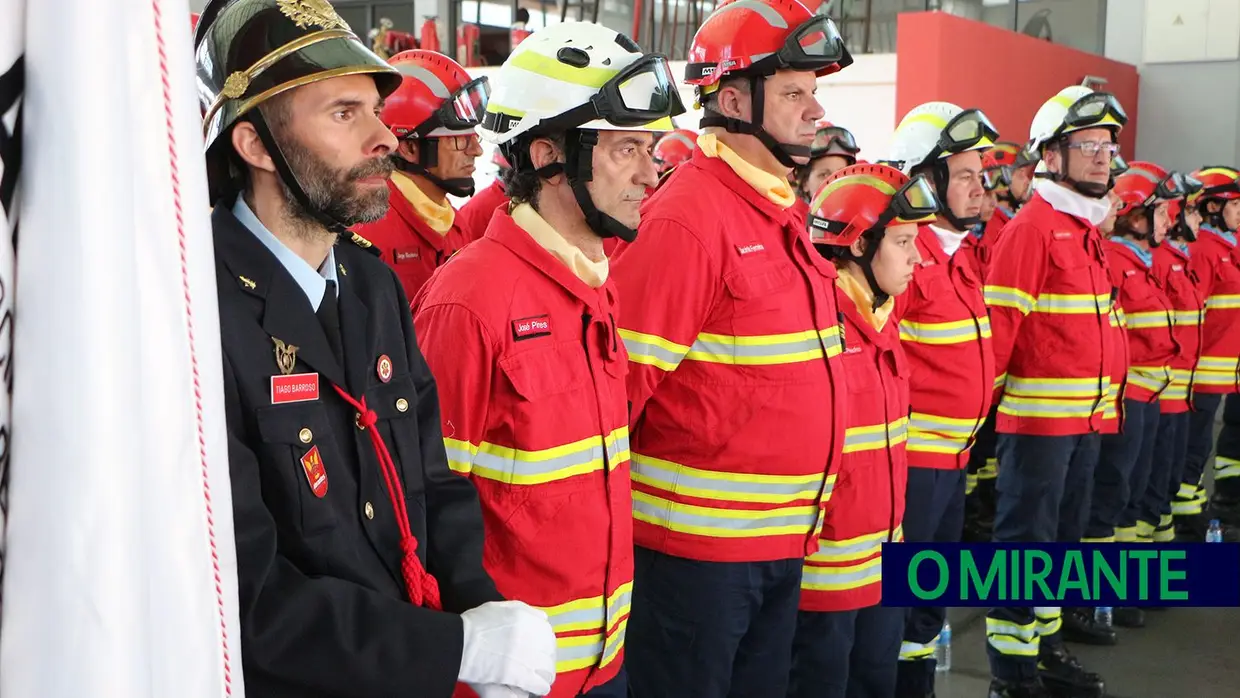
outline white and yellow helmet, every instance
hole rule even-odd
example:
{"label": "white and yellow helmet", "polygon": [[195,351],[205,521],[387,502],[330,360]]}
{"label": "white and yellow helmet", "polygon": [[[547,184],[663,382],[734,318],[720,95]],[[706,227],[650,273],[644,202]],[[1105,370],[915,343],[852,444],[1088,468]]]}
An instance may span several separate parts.
{"label": "white and yellow helmet", "polygon": [[902,119],[893,136],[886,161],[897,163],[899,168],[907,175],[911,175],[913,169],[951,155],[976,150],[991,148],[1000,136],[987,117],[978,109],[965,109],[948,102],[936,101],[922,104],[914,108]]}
{"label": "white and yellow helmet", "polygon": [[537,31],[522,42],[490,80],[492,87],[489,103],[478,132],[484,140],[500,146],[526,133],[563,131],[572,129],[672,131],[671,118],[685,111],[665,56],[644,53],[629,37],[590,21],[556,24]]}
{"label": "white and yellow helmet", "polygon": [[1092,128],[1109,128],[1117,136],[1127,121],[1127,116],[1115,96],[1109,93],[1095,91],[1085,86],[1075,85],[1065,88],[1044,103],[1036,113],[1031,124],[1029,149],[1040,155],[1046,144],[1072,132]]}

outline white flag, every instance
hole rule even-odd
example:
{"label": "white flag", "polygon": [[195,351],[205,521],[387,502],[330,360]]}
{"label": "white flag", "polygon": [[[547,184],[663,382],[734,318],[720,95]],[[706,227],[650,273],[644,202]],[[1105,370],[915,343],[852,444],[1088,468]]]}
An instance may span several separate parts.
{"label": "white flag", "polygon": [[0,627],[0,694],[7,698],[212,698],[243,695],[216,292],[187,0],[31,0],[27,3],[21,228],[15,314],[13,420],[3,618]]}
{"label": "white flag", "polygon": [[21,58],[24,45],[24,0],[0,0],[0,581],[3,577],[4,554],[3,537],[7,505],[8,469],[10,457],[10,409],[12,386],[12,346],[14,278],[14,241],[16,236],[19,204],[18,191],[21,144],[21,103],[24,68]]}

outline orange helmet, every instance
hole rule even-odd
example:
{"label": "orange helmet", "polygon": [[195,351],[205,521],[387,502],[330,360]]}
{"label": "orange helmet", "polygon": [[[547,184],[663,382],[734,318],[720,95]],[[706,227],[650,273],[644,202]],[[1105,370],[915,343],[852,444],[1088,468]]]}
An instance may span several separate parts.
{"label": "orange helmet", "polygon": [[669,170],[689,159],[696,146],[697,134],[693,131],[685,129],[678,129],[667,133],[658,140],[654,147],[653,158],[660,174]]}
{"label": "orange helmet", "polygon": [[729,132],[753,135],[786,167],[793,168],[799,164],[794,157],[808,158],[811,154],[808,146],[778,142],[764,127],[764,78],[784,69],[811,71],[820,76],[839,71],[853,62],[833,22],[824,15],[815,14],[797,0],[729,0],[718,6],[706,19],[695,35],[687,59],[685,82],[697,86],[699,103],[706,104],[705,97],[718,90],[720,81],[727,76],[748,78],[753,115],[751,122],[726,117],[707,106],[700,123],[704,127],[723,127]]}
{"label": "orange helmet", "polygon": [[398,138],[418,137],[431,138],[452,135],[472,134],[475,126],[479,125],[490,95],[487,77],[472,79],[461,65],[441,53],[422,50],[411,50],[396,54],[388,62],[404,76],[401,85],[386,100],[379,117]]}
{"label": "orange helmet", "polygon": [[812,199],[807,223],[812,241],[817,244],[847,248],[865,233],[872,231],[880,233],[890,224],[931,222],[939,210],[939,202],[930,183],[921,174],[911,179],[895,167],[867,164],[848,166],[832,174]]}

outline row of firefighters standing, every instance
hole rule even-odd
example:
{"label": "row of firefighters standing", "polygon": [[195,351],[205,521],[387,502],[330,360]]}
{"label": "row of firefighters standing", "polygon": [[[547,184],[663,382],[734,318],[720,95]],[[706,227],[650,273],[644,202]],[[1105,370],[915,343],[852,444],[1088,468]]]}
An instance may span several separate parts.
{"label": "row of firefighters standing", "polygon": [[[896,129],[887,161],[863,163],[847,130],[819,127],[816,79],[853,63],[832,22],[792,0],[738,0],[721,4],[695,35],[684,80],[697,88],[704,130],[683,161],[659,178],[653,138],[684,111],[666,61],[615,32],[587,22],[551,26],[526,38],[493,77],[474,79],[446,56],[417,50],[378,60],[338,23],[280,25],[290,0],[215,0],[195,39],[207,85],[208,165],[226,142],[254,169],[267,163],[297,204],[328,223],[353,225],[352,245],[380,254],[412,302],[415,365],[423,354],[435,381],[412,397],[440,423],[415,425],[444,447],[375,425],[411,410],[396,394],[391,357],[379,356],[371,409],[335,387],[379,458],[400,530],[402,595],[414,605],[465,617],[459,663],[422,663],[414,685],[377,684],[376,676],[411,676],[395,646],[330,657],[334,694],[383,685],[385,694],[512,696],[933,696],[935,644],[946,609],[881,606],[881,547],[884,542],[960,540],[970,480],[994,469],[969,466],[998,458],[992,536],[999,542],[1170,539],[1173,514],[1197,512],[1210,423],[1221,394],[1238,392],[1240,260],[1233,259],[1240,216],[1240,172],[1215,166],[1186,177],[1144,162],[1113,172],[1125,113],[1113,96],[1077,86],[1063,89],[1036,112],[1026,148],[1006,147],[982,112],[936,101],[913,109]],[[293,89],[342,76],[371,75],[384,103],[375,113],[394,138],[386,217],[355,214],[306,196],[300,158],[254,156],[282,151],[267,124],[290,116],[243,117],[236,75],[298,53],[318,41],[347,42],[348,50],[299,63]],[[1102,696],[1104,680],[1082,668],[1060,640],[1060,608],[1001,608],[986,619],[994,697]],[[302,581],[272,593],[250,592],[248,559],[241,559],[244,646],[247,678],[282,695],[306,690],[306,676],[271,643],[270,609],[297,599]],[[464,523],[453,533],[431,531],[444,478],[472,482],[481,504],[481,561],[502,602],[476,583],[467,603],[442,545],[473,545]],[[508,166],[501,181],[455,212],[446,195],[469,196],[478,133],[497,147]],[[252,185],[216,211],[217,227],[262,229]],[[319,320],[336,331],[357,326],[326,297],[355,283],[331,263]],[[299,458],[314,498],[329,499],[324,468],[346,478],[316,448]],[[339,560],[318,570],[311,545],[280,561],[313,578],[338,575]],[[426,492],[399,489],[411,449],[422,452]],[[257,428],[300,453],[277,411],[258,413]],[[318,597],[330,617],[373,605],[386,586],[338,608],[333,593]],[[405,641],[404,625],[431,617],[388,614],[389,642]],[[377,514],[369,500],[364,513],[333,525],[367,527]],[[236,46],[293,37],[265,55]],[[987,190],[1003,198],[980,233]],[[437,457],[458,475],[429,472]],[[304,524],[315,502],[294,506]],[[294,439],[319,444],[307,426]]]}

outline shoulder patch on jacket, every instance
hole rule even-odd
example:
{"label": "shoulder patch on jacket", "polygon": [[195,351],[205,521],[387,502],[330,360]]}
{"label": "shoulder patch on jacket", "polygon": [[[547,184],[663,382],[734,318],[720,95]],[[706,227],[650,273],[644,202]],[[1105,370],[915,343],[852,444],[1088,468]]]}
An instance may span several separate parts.
{"label": "shoulder patch on jacket", "polygon": [[379,249],[373,243],[355,232],[351,232],[350,242],[360,248],[372,254],[378,258],[381,254]]}

